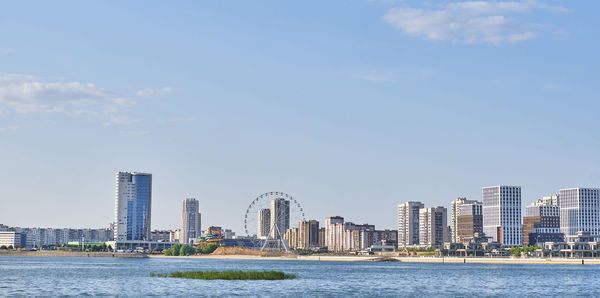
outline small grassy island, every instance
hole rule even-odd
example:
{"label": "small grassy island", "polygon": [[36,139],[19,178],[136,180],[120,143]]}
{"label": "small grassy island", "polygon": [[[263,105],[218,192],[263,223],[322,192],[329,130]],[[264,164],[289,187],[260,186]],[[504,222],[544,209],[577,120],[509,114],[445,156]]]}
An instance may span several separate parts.
{"label": "small grassy island", "polygon": [[190,272],[178,272],[158,274],[152,273],[149,275],[152,277],[161,277],[182,278],[193,279],[216,280],[274,280],[293,279],[297,277],[295,274],[287,274],[277,271],[192,271]]}

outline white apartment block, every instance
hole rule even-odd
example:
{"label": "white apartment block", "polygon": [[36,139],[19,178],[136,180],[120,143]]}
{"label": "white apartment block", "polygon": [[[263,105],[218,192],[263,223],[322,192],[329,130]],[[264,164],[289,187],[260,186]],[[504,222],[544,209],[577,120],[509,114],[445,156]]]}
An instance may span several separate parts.
{"label": "white apartment block", "polygon": [[271,211],[270,209],[266,208],[258,211],[258,221],[257,238],[260,239],[266,239],[268,236],[270,231]]}
{"label": "white apartment block", "polygon": [[343,245],[344,233],[344,218],[339,216],[334,216],[332,217],[327,217],[325,220],[325,244],[329,251],[343,251],[344,247]]}
{"label": "white apartment block", "polygon": [[596,188],[572,188],[568,189],[560,189],[559,194],[560,222],[560,231],[564,234],[565,238],[576,236],[579,231],[588,232],[597,239],[600,237],[600,189]]}
{"label": "white apartment block", "polygon": [[482,188],[483,206],[483,232],[494,241],[498,241],[505,246],[521,246],[523,237],[522,233],[521,212],[521,187],[517,186],[491,186]]}
{"label": "white apartment block", "polygon": [[199,211],[199,201],[193,198],[188,198],[183,200],[182,213],[182,226],[181,233],[182,239],[180,239],[182,243],[189,244],[191,238],[197,238],[201,237],[201,215]]}
{"label": "white apartment block", "polygon": [[447,209],[444,207],[437,206],[439,207],[427,208],[423,208],[419,210],[419,244],[429,246],[441,246],[443,243],[448,241],[447,216]]}
{"label": "white apartment block", "polygon": [[424,208],[424,204],[420,202],[406,202],[398,205],[398,246],[400,247],[419,244],[419,210]]}
{"label": "white apartment block", "polygon": [[21,241],[21,234],[16,232],[5,231],[1,231],[0,234],[0,247],[4,246],[4,247],[8,248],[9,247],[13,248],[20,247],[22,246]]}

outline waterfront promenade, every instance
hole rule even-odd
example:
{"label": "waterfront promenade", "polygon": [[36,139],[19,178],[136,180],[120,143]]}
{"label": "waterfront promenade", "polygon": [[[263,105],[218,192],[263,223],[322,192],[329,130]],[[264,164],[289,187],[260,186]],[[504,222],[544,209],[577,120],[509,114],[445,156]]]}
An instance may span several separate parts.
{"label": "waterfront promenade", "polygon": [[177,256],[167,256],[155,254],[125,253],[101,252],[54,251],[0,251],[0,256],[22,256],[45,257],[98,257],[121,258],[149,258],[172,259],[191,259],[236,260],[271,260],[269,261],[284,260],[325,261],[352,262],[369,261],[386,261],[412,263],[449,263],[488,264],[545,264],[600,265],[600,258],[588,258],[584,259],[576,258],[540,258],[482,257],[403,257],[375,256],[344,256],[322,255],[303,256],[297,255],[265,256],[255,255],[211,255]]}

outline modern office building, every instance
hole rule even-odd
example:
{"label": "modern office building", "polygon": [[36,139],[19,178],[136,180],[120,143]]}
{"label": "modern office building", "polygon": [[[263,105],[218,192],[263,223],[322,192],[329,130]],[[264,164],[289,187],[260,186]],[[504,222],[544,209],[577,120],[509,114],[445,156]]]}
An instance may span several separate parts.
{"label": "modern office building", "polygon": [[471,204],[481,203],[475,200],[468,200],[464,197],[460,197],[455,200],[451,202],[451,210],[450,208],[451,216],[451,237],[450,241],[456,243],[461,242],[458,237],[458,218],[461,214],[461,206],[464,204]]}
{"label": "modern office building", "polygon": [[596,188],[571,188],[569,189],[560,189],[559,194],[560,222],[560,231],[564,234],[565,238],[573,237],[577,236],[579,231],[588,232],[598,240],[600,236],[600,189]]}
{"label": "modern office building", "polygon": [[146,241],[150,240],[152,189],[152,174],[134,172],[116,172],[115,221],[114,239],[118,242],[131,240]]}
{"label": "modern office building", "polygon": [[408,202],[398,205],[398,245],[399,247],[419,244],[419,213],[420,209],[424,208],[424,204],[420,202]]}
{"label": "modern office building", "polygon": [[449,240],[447,225],[447,208],[439,206],[438,207],[426,208],[421,208],[419,211],[419,244],[422,245],[439,247]]}
{"label": "modern office building", "polygon": [[468,243],[474,238],[475,233],[482,234],[483,232],[483,219],[482,206],[481,202],[475,201],[470,202],[462,204],[458,207],[458,215],[456,219],[456,240],[451,242]]}
{"label": "modern office building", "polygon": [[332,217],[327,217],[325,220],[325,245],[329,251],[343,251],[344,226],[344,218],[340,216],[334,216]]}
{"label": "modern office building", "polygon": [[526,207],[526,215],[523,219],[523,233],[524,237],[523,242],[523,246],[526,246],[539,244],[541,245],[546,242],[563,242],[564,238],[562,233],[560,233],[560,209],[558,205],[559,199],[558,201],[559,195],[547,196],[534,202],[529,206]]}
{"label": "modern office building", "polygon": [[258,223],[257,238],[260,239],[265,239],[268,237],[270,230],[271,214],[271,210],[267,208],[258,211]]}
{"label": "modern office building", "polygon": [[271,201],[270,216],[271,214],[270,223],[270,236],[276,239],[280,239],[285,233],[290,226],[290,201],[282,198],[277,198]]}
{"label": "modern office building", "polygon": [[507,247],[522,245],[521,205],[521,187],[517,186],[491,186],[482,188],[483,206],[483,231],[485,235],[492,238],[492,241],[496,241]]}
{"label": "modern office building", "polygon": [[188,198],[183,200],[182,213],[182,224],[181,235],[182,239],[179,240],[183,243],[189,244],[191,238],[197,238],[201,237],[201,215],[199,211],[199,201],[193,198]]}

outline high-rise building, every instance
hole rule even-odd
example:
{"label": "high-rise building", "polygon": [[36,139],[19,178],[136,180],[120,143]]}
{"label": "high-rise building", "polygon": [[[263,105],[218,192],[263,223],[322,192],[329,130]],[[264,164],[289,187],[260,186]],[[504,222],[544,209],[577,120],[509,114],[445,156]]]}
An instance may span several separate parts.
{"label": "high-rise building", "polygon": [[332,217],[327,217],[325,220],[325,245],[329,251],[343,251],[344,226],[344,218],[340,216],[334,216]]}
{"label": "high-rise building", "polygon": [[508,247],[513,246],[522,246],[521,205],[521,187],[517,186],[491,186],[482,188],[483,206],[483,232],[494,241],[500,242],[503,245]]}
{"label": "high-rise building", "polygon": [[128,240],[150,240],[151,210],[152,186],[152,174],[133,172],[117,172],[116,177],[115,221],[114,239],[118,242]]}
{"label": "high-rise building", "polygon": [[282,198],[277,198],[271,201],[271,208],[270,213],[271,217],[270,224],[270,236],[275,239],[279,239],[283,237],[287,230],[290,226],[290,201]]}
{"label": "high-rise building", "polygon": [[435,246],[438,247],[443,245],[448,240],[447,217],[447,208],[439,206],[438,207],[428,208],[423,208],[419,210],[419,245]]}
{"label": "high-rise building", "polygon": [[588,232],[597,239],[600,237],[600,189],[596,188],[571,188],[569,189],[560,189],[559,194],[560,220],[560,231],[564,234],[565,238],[573,237],[577,236],[578,232]]}
{"label": "high-rise building", "polygon": [[483,234],[483,221],[482,206],[481,202],[475,201],[470,202],[472,203],[465,203],[460,205],[458,209],[458,215],[456,219],[456,241],[452,242],[469,243],[473,238],[476,233]]}
{"label": "high-rise building", "polygon": [[475,200],[468,200],[464,197],[460,197],[455,200],[451,202],[451,210],[450,208],[451,216],[451,242],[458,243],[456,242],[461,242],[458,238],[458,216],[460,216],[461,206],[464,204],[473,204],[479,202]]}
{"label": "high-rise building", "polygon": [[179,240],[183,243],[189,244],[191,238],[199,238],[201,235],[201,215],[199,211],[199,201],[193,198],[188,198],[183,200],[182,217],[182,226],[181,233],[182,239]]}
{"label": "high-rise building", "polygon": [[270,231],[271,219],[271,210],[267,208],[258,211],[258,225],[257,238],[262,239],[266,239],[268,236]]}
{"label": "high-rise building", "polygon": [[298,227],[298,248],[303,249],[308,249],[315,248],[319,247],[319,222],[316,220],[310,220],[306,221],[300,221]]}
{"label": "high-rise building", "polygon": [[420,202],[408,202],[398,205],[398,245],[399,247],[419,244],[419,213],[420,209],[424,208],[424,204]]}
{"label": "high-rise building", "polygon": [[560,231],[560,209],[558,205],[559,199],[558,201],[559,195],[547,196],[534,202],[529,206],[526,207],[526,215],[523,219],[523,245],[526,246],[539,244],[543,244],[545,242],[560,242],[564,241],[563,235]]}

